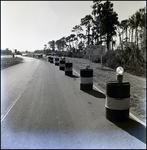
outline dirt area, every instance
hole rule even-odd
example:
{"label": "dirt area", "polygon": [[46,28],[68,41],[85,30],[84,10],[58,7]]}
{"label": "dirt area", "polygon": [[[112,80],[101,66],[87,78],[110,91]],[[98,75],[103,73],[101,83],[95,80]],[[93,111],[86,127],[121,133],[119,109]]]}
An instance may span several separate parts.
{"label": "dirt area", "polygon": [[[130,83],[130,95],[131,93],[130,100],[130,112],[145,123],[146,123],[146,78],[141,77],[137,76],[124,72],[123,79],[123,81],[126,81]],[[102,66],[98,63],[94,63],[90,62],[90,66],[93,70],[94,74],[93,80],[94,84],[101,88],[105,91],[106,87],[106,82],[111,81],[116,81],[116,71],[114,70],[103,66],[102,70],[101,67]],[[79,72],[80,72],[80,69],[85,69],[87,64],[89,64],[89,60],[77,58],[73,58],[67,57],[66,60],[73,63],[73,68]]]}

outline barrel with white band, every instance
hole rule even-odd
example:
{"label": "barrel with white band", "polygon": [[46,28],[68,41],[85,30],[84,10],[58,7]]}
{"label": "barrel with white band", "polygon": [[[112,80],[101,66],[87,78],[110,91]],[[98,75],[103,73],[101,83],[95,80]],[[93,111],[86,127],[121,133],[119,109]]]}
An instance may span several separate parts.
{"label": "barrel with white band", "polygon": [[65,68],[65,60],[60,60],[59,63],[59,68],[60,70],[64,70]]}
{"label": "barrel with white band", "polygon": [[81,69],[80,72],[80,90],[92,90],[93,88],[93,70],[91,69]]}
{"label": "barrel with white band", "polygon": [[48,62],[50,62],[50,60],[51,56],[48,57]]}
{"label": "barrel with white band", "polygon": [[54,62],[54,58],[52,57],[50,57],[50,63],[53,63]]}
{"label": "barrel with white band", "polygon": [[71,76],[72,74],[72,70],[73,64],[69,62],[65,63],[65,75]]}
{"label": "barrel with white band", "polygon": [[106,118],[111,121],[124,121],[128,119],[129,117],[129,110],[130,94],[130,83],[128,82],[124,82],[120,84],[117,82],[107,82],[106,87],[106,98],[105,102],[106,114]]}
{"label": "barrel with white band", "polygon": [[59,58],[55,58],[55,65],[58,66],[59,64]]}

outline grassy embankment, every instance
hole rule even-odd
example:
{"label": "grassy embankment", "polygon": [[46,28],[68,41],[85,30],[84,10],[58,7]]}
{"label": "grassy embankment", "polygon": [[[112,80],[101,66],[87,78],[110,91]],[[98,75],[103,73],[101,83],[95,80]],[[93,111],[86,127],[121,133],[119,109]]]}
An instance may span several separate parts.
{"label": "grassy embankment", "polygon": [[[146,115],[146,78],[141,77],[137,76],[124,72],[123,81],[126,81],[130,83],[130,95],[131,93],[130,100],[130,112],[132,112],[132,113],[143,121],[145,121]],[[114,70],[103,66],[103,69],[101,69],[101,67],[100,63],[94,63],[90,62],[90,65],[94,72],[94,74],[93,81],[95,85],[103,89],[101,90],[104,91],[105,91],[106,87],[106,82],[111,81],[116,81],[116,71]],[[89,62],[89,60],[77,58],[73,58],[68,57],[66,58],[67,62],[68,60],[73,63],[73,69],[74,69],[78,72],[80,72],[80,69],[84,69]]]}
{"label": "grassy embankment", "polygon": [[11,56],[5,56],[7,57],[2,57],[1,60],[1,70],[12,66],[17,64],[21,63],[23,59],[18,57],[14,57],[14,58]]}

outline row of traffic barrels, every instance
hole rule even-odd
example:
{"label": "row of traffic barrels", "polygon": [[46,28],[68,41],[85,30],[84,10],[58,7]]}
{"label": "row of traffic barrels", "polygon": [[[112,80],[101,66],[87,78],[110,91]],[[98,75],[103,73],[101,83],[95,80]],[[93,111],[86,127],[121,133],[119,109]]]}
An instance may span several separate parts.
{"label": "row of traffic barrels", "polygon": [[73,64],[70,62],[66,62],[65,57],[62,57],[61,59],[58,57],[52,58],[54,57],[50,56],[49,55],[48,60],[50,63],[55,63],[56,66],[59,66],[59,69],[65,71],[65,75],[72,76],[72,72]]}
{"label": "row of traffic barrels", "polygon": [[[128,120],[129,116],[129,112],[130,96],[130,84],[129,82],[125,82],[121,83],[121,84],[116,81],[110,81],[106,83],[106,97],[105,102],[106,118],[111,121],[121,122],[124,121]],[[93,69],[85,68],[87,69],[81,69],[80,72],[81,81],[80,84],[80,89],[84,91],[94,90],[93,89]]]}
{"label": "row of traffic barrels", "polygon": [[[128,82],[124,82],[120,84],[116,81],[110,81],[106,83],[106,97],[105,102],[106,118],[111,121],[126,121],[129,117],[129,111],[130,93],[130,83]],[[89,91],[93,90],[93,69],[87,68],[83,69],[80,69],[80,90],[85,91]],[[65,75],[72,75],[72,70],[73,64],[69,62],[66,62],[65,59],[63,59],[59,60],[59,58],[55,58],[55,65],[59,65],[59,69],[65,71]],[[51,62],[52,64],[52,61]]]}

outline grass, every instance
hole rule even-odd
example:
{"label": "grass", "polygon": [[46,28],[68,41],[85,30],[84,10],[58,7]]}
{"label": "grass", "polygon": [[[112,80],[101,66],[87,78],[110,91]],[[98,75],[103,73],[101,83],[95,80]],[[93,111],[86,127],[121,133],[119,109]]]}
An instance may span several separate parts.
{"label": "grass", "polygon": [[22,63],[22,61],[23,59],[18,57],[14,57],[14,58],[10,56],[10,57],[5,56],[7,57],[2,57],[1,60],[1,70],[12,66],[17,64]]}
{"label": "grass", "polygon": [[[132,113],[139,118],[144,122],[146,122],[146,78],[141,77],[133,75],[129,73],[124,72],[123,79],[123,81],[126,81],[130,83],[130,95],[131,93],[130,100],[130,112]],[[94,63],[90,62],[90,66],[93,70],[94,74],[93,75],[93,81],[95,85],[99,87],[105,91],[106,87],[106,82],[111,81],[116,81],[116,71],[107,67],[103,66],[102,70],[101,68],[101,64],[97,63]],[[86,65],[89,64],[89,60],[79,58],[75,58],[67,57],[66,59],[68,62],[68,60],[73,63],[73,68],[78,72],[80,72],[80,69],[82,69],[86,68]]]}

